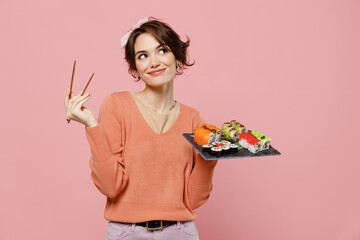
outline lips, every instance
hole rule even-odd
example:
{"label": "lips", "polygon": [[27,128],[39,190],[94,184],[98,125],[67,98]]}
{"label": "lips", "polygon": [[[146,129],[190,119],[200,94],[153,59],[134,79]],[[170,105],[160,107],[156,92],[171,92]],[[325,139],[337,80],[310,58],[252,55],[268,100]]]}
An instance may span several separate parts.
{"label": "lips", "polygon": [[153,75],[158,75],[165,71],[165,69],[158,69],[160,70],[156,70],[149,72],[148,73],[148,74]]}

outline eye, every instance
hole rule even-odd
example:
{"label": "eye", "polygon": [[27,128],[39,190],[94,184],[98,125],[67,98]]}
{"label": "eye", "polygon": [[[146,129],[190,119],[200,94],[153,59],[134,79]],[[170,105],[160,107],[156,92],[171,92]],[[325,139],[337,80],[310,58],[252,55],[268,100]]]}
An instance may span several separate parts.
{"label": "eye", "polygon": [[146,54],[142,54],[138,56],[138,59],[143,59],[142,56],[146,56]]}
{"label": "eye", "polygon": [[158,51],[162,52],[161,51],[164,53],[166,53],[168,51],[164,48],[163,48]]}

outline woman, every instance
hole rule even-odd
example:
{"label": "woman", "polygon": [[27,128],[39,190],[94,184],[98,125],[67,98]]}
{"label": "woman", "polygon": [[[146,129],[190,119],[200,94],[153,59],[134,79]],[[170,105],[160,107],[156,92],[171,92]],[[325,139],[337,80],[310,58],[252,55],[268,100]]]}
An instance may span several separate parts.
{"label": "woman", "polygon": [[99,112],[99,121],[83,104],[89,100],[90,94],[71,96],[69,100],[69,89],[66,95],[65,100],[67,112],[67,118],[84,124],[86,136],[91,148],[90,166],[92,179],[97,187],[107,198],[104,218],[109,221],[105,239],[200,239],[194,222],[196,215],[193,210],[205,203],[208,199],[212,188],[212,176],[217,161],[206,161],[191,146],[181,134],[192,132],[205,121],[198,111],[175,100],[173,95],[174,79],[176,75],[181,75],[183,68],[194,65],[187,62],[187,49],[190,41],[182,42],[177,34],[166,24],[154,18],[150,20],[146,18],[139,21],[128,34],[122,38],[122,45],[125,45],[125,58],[129,65],[129,72],[137,81],[142,80],[146,85],[143,91],[135,93],[125,91],[115,92],[107,96],[102,103]]}

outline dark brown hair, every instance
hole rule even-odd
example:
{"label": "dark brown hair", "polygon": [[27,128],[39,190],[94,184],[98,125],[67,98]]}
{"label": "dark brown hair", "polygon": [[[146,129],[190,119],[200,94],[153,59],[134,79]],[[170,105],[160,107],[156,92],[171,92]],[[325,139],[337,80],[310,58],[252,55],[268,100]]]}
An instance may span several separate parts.
{"label": "dark brown hair", "polygon": [[134,29],[130,35],[127,42],[125,46],[125,59],[128,63],[129,67],[128,72],[135,78],[132,71],[136,71],[135,56],[135,51],[134,47],[137,37],[143,33],[149,33],[153,35],[159,42],[162,46],[173,53],[175,57],[180,63],[179,70],[177,68],[175,75],[181,75],[186,68],[195,64],[195,60],[192,64],[187,61],[188,54],[187,50],[189,46],[190,42],[188,35],[186,42],[182,42],[178,34],[167,24],[154,17],[149,17],[149,21],[144,23],[138,28]]}

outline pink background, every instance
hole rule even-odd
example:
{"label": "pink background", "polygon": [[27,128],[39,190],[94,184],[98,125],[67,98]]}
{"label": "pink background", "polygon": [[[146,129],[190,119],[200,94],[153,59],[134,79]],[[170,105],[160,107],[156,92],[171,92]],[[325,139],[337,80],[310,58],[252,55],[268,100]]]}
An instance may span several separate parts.
{"label": "pink background", "polygon": [[198,210],[197,224],[201,239],[288,240],[360,240],[360,163],[358,155],[360,127],[360,82],[360,2],[355,0],[331,1],[310,0],[206,1],[185,0],[181,1],[50,1],[44,0],[22,1],[0,0],[0,83],[1,125],[0,210],[0,239],[103,239],[107,223],[103,217],[105,199],[91,181],[88,163],[90,152],[83,126],[75,122],[67,124],[65,118],[64,95],[70,83],[73,60],[77,60],[74,91],[80,92],[93,72],[95,76],[89,88],[92,97],[87,105],[97,116],[100,104],[106,95],[114,91],[141,91],[143,84],[134,82],[128,74],[120,39],[140,18],[151,15],[162,19],[173,27],[185,41],[186,34],[191,38],[190,57],[196,64],[175,81],[175,99],[198,109],[208,121],[219,126],[225,121],[237,119],[249,128],[268,134],[273,140],[273,146],[282,152],[282,156],[225,160],[218,163],[214,178],[214,188],[210,200]]}

